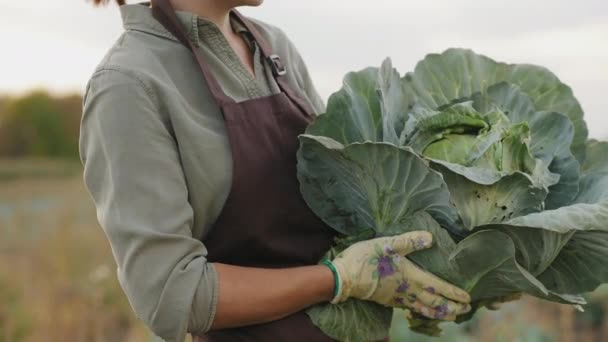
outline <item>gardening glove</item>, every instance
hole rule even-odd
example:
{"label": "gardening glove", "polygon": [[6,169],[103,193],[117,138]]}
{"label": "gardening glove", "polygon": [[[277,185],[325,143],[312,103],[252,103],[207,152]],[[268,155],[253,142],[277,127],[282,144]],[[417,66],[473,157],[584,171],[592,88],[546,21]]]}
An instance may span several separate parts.
{"label": "gardening glove", "polygon": [[389,307],[406,308],[432,319],[453,320],[459,315],[468,312],[471,308],[469,304],[471,299],[468,293],[419,268],[405,256],[415,251],[432,247],[432,235],[428,232],[416,231],[397,236],[380,238],[359,242],[354,244],[336,256],[334,260],[325,263],[334,271],[336,279],[336,293],[331,303],[336,304],[351,298],[372,301]]}

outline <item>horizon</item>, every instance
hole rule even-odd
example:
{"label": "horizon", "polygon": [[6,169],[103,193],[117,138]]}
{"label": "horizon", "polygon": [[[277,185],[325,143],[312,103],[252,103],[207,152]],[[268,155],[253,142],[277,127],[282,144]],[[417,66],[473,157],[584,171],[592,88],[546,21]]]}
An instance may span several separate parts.
{"label": "horizon", "polygon": [[[242,9],[245,14],[270,23],[284,30],[303,56],[317,89],[325,101],[331,93],[339,90],[344,74],[371,66],[378,66],[389,55],[400,74],[413,70],[415,64],[427,54],[441,52],[450,47],[466,47],[499,61],[542,65],[555,73],[563,82],[571,87],[584,110],[591,138],[608,138],[608,115],[603,114],[608,106],[608,97],[603,93],[608,87],[608,29],[608,2],[597,0],[575,3],[565,0],[541,0],[531,3],[521,0],[512,0],[508,4],[498,1],[455,0],[448,3],[440,0],[430,0],[424,3],[411,3],[394,0],[378,0],[374,2],[351,0],[317,0],[286,2],[267,0],[262,7]],[[118,8],[113,4],[105,8],[96,8],[86,1],[57,0],[53,2],[0,0],[0,36],[9,48],[3,54],[0,69],[0,95],[20,96],[39,89],[58,96],[81,93],[95,67],[123,31]],[[321,40],[317,31],[326,27]]]}

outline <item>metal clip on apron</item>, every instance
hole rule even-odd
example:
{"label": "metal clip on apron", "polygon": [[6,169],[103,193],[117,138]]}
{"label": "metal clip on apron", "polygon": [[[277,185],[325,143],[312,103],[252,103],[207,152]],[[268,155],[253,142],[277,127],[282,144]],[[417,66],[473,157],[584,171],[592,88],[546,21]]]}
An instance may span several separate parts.
{"label": "metal clip on apron", "polygon": [[[316,264],[330,247],[334,236],[333,231],[314,215],[301,196],[296,174],[296,153],[299,146],[297,136],[303,132],[314,116],[307,102],[297,95],[291,88],[284,77],[286,69],[280,58],[272,52],[270,46],[253,25],[236,11],[231,12],[251,33],[272,67],[275,78],[282,91],[278,94],[237,103],[225,94],[210,70],[201,53],[187,37],[168,0],[155,0],[153,10],[155,18],[193,52],[211,93],[217,101],[225,120],[232,152],[233,166],[232,187],[222,211],[211,232],[204,239],[208,252],[208,261],[251,267],[282,268]],[[195,341],[219,342],[230,341],[263,342],[291,342],[332,341],[315,326],[303,311],[270,323],[239,328],[214,331],[199,337],[195,337]]]}

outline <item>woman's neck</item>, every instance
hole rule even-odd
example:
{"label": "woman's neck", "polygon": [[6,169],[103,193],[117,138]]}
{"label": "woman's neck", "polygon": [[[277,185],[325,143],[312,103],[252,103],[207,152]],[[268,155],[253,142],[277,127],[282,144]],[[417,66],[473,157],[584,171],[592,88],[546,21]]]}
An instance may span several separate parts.
{"label": "woman's neck", "polygon": [[230,22],[229,14],[233,7],[231,5],[232,1],[220,0],[170,0],[176,10],[180,10],[193,13],[216,24],[225,36],[233,34]]}

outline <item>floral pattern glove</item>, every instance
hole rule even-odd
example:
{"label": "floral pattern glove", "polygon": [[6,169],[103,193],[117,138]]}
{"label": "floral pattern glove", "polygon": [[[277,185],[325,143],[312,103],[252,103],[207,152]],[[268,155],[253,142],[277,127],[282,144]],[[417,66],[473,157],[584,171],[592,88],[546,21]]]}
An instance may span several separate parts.
{"label": "floral pattern glove", "polygon": [[432,234],[422,231],[416,231],[397,236],[380,238],[359,242],[352,245],[334,258],[331,263],[335,269],[337,284],[336,295],[330,303],[336,304],[351,298],[372,301],[387,306],[401,308],[406,308],[432,319],[453,320],[459,315],[468,312],[471,308],[469,304],[471,299],[468,293],[419,268],[405,256],[415,251],[432,247]]}

